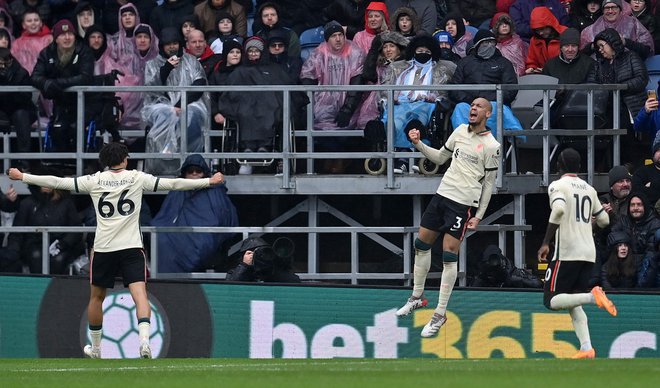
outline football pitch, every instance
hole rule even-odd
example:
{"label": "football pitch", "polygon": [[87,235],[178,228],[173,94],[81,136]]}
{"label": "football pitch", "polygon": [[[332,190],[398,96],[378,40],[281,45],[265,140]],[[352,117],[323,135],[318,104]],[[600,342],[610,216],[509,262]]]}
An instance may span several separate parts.
{"label": "football pitch", "polygon": [[302,360],[193,359],[119,360],[59,359],[0,359],[0,387],[78,387],[91,388],[110,387],[114,388],[133,387],[184,387],[188,388],[207,387],[330,387],[334,388],[355,387],[408,387],[420,384],[433,387],[505,387],[509,388],[540,387],[657,387],[660,365],[657,359],[598,359],[592,360],[532,359],[445,360],[423,358],[398,360],[368,360],[362,359]]}

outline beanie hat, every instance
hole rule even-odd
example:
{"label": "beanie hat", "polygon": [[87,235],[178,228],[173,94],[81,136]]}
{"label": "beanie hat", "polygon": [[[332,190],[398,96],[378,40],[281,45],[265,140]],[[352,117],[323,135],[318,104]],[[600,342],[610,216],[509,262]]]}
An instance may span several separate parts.
{"label": "beanie hat", "polygon": [[269,45],[276,42],[280,42],[285,44],[285,46],[288,46],[289,39],[289,35],[286,32],[286,31],[280,28],[278,28],[271,30],[268,34],[268,36],[267,41]]}
{"label": "beanie hat", "polygon": [[608,236],[607,241],[609,249],[611,250],[619,246],[619,244],[624,243],[630,246],[632,241],[630,236],[627,232],[619,231],[612,231]]}
{"label": "beanie hat", "polygon": [[626,167],[622,166],[614,166],[608,173],[608,178],[609,186],[611,187],[617,182],[620,180],[625,179],[630,179],[631,177],[630,173],[629,172]]}
{"label": "beanie hat", "polygon": [[141,24],[137,26],[134,32],[134,36],[136,36],[138,34],[142,33],[146,34],[151,37],[151,32],[150,28],[146,25],[145,24]]}
{"label": "beanie hat", "polygon": [[58,39],[56,38],[63,33],[70,32],[75,34],[75,30],[73,25],[69,20],[65,19],[58,21],[54,26],[52,30],[52,34],[54,39]]}
{"label": "beanie hat", "polygon": [[602,8],[603,8],[608,4],[612,3],[618,6],[620,10],[621,8],[622,10],[622,5],[621,0],[604,0],[602,3]]}
{"label": "beanie hat", "polygon": [[484,41],[491,40],[496,40],[495,36],[491,30],[483,29],[479,29],[473,39],[474,47],[476,47],[481,43]]}
{"label": "beanie hat", "polygon": [[326,42],[328,41],[331,36],[335,33],[340,32],[344,35],[344,30],[342,26],[339,22],[333,20],[325,25],[324,28],[324,38]]}
{"label": "beanie hat", "polygon": [[447,43],[451,46],[453,47],[454,43],[450,33],[449,33],[445,31],[438,31],[433,34],[433,37],[436,39],[438,43]]}
{"label": "beanie hat", "polygon": [[129,12],[134,13],[132,14],[137,15],[137,11],[134,7],[133,4],[127,4],[126,6],[122,7],[120,11],[120,15],[124,13]]}
{"label": "beanie hat", "polygon": [[577,29],[573,28],[567,28],[560,36],[560,46],[562,46],[570,44],[577,45],[579,46],[580,42],[580,33]]}
{"label": "beanie hat", "polygon": [[252,36],[246,40],[244,44],[245,52],[247,52],[250,48],[255,47],[259,50],[263,52],[265,47],[265,43],[263,39],[257,36]]}
{"label": "beanie hat", "polygon": [[181,43],[182,38],[179,32],[179,29],[172,27],[165,27],[161,32],[161,38],[159,43],[162,47],[163,46],[170,43],[177,42]]}

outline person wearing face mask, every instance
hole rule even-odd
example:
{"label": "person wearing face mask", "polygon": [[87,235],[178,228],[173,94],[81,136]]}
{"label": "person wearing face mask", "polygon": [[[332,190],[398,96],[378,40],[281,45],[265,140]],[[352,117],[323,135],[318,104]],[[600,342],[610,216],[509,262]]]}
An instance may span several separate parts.
{"label": "person wearing face mask", "polygon": [[454,43],[450,33],[445,31],[438,31],[432,35],[436,40],[440,49],[440,59],[447,60],[456,63],[460,61],[461,57],[452,50]]}
{"label": "person wearing face mask", "polygon": [[509,14],[501,12],[495,15],[491,21],[491,27],[496,38],[497,42],[496,46],[503,56],[513,64],[516,71],[517,75],[521,76],[525,74],[525,65],[529,44],[523,41],[515,31],[515,25]]}
{"label": "person wearing face mask", "polygon": [[[440,59],[440,50],[434,38],[427,36],[417,36],[411,40],[406,49],[405,60],[394,62],[387,69],[383,77],[383,84],[390,85],[420,85],[429,86],[429,90],[403,90],[394,92],[394,142],[395,151],[409,151],[414,147],[408,138],[408,130],[414,127],[421,130],[430,120],[431,116],[436,109],[448,110],[449,106],[447,92],[435,88],[435,86],[447,84],[453,76],[456,66],[453,62]],[[393,172],[403,174],[410,170],[406,160],[398,160]],[[384,110],[383,119],[386,123],[389,119],[386,101],[387,94],[382,91],[381,102]]]}
{"label": "person wearing face mask", "polygon": [[[494,34],[489,30],[479,30],[475,36],[473,48],[468,55],[458,63],[451,82],[453,84],[518,84],[516,72],[511,62],[503,56],[496,47],[496,40]],[[451,119],[454,128],[468,122],[469,104],[477,97],[482,97],[492,102],[493,112],[486,124],[492,131],[495,137],[497,129],[496,91],[492,90],[452,90],[448,93],[452,101],[456,104]],[[522,126],[511,110],[510,105],[517,96],[517,90],[504,90],[502,94],[503,100],[503,128],[511,130],[521,130]]]}
{"label": "person wearing face mask", "polygon": [[[146,63],[145,71],[145,86],[186,86],[207,85],[207,80],[202,66],[197,58],[183,51],[182,38],[178,28],[168,27],[162,31],[161,38],[159,43],[160,55]],[[142,110],[142,117],[145,123],[151,127],[147,135],[147,152],[161,152],[165,153],[180,149],[181,145],[178,140],[180,136],[180,121],[182,92],[176,91],[168,92],[144,92],[144,106]],[[187,107],[187,152],[200,152],[203,147],[203,140],[202,133],[208,130],[207,120],[210,104],[208,94],[203,92],[188,92],[186,97]],[[165,161],[151,159],[146,162],[146,168],[150,173],[159,174],[174,174],[178,169],[178,163],[169,163]]]}

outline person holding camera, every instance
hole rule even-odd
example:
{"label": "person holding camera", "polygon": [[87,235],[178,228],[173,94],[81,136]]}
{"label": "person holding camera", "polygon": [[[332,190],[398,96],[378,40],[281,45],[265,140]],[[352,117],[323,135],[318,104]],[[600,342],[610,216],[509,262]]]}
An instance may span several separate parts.
{"label": "person holding camera", "polygon": [[272,246],[262,239],[257,237],[251,237],[244,240],[241,245],[240,249],[242,259],[238,265],[227,273],[226,280],[232,281],[253,282],[259,281],[264,282],[287,283],[298,283],[302,280],[293,272],[292,265],[292,258],[294,249],[293,242],[287,238],[279,238],[274,242]]}

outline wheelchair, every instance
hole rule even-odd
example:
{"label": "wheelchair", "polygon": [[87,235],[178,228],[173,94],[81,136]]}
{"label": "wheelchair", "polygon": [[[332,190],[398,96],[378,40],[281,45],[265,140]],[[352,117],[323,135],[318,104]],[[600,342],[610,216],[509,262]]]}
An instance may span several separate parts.
{"label": "wheelchair", "polygon": [[[260,152],[254,151],[254,157],[234,157],[230,155],[219,159],[218,164],[219,169],[226,175],[234,175],[238,174],[239,168],[243,166],[258,167],[277,174],[281,173],[283,168],[282,161],[271,157],[259,157]],[[235,120],[227,119],[220,127],[220,138],[219,145],[214,146],[214,151],[220,150],[223,154],[227,154],[241,152],[241,144],[239,123]],[[269,152],[281,152],[283,149],[283,141],[288,141],[290,151],[295,153],[295,135],[293,122],[291,122],[288,130],[285,136],[282,135],[281,124],[278,125],[271,143]],[[295,174],[296,168],[296,162],[293,158],[290,162],[290,171]]]}
{"label": "wheelchair", "polygon": [[[431,147],[439,149],[445,143],[452,131],[451,124],[451,109],[441,109],[437,103],[428,123],[423,124],[425,127],[420,129],[422,139],[427,139]],[[387,152],[387,143],[386,128],[382,117],[378,119],[369,121],[365,127],[364,132],[364,136],[371,152]],[[385,158],[369,158],[364,161],[364,167],[366,172],[371,175],[380,175],[385,172],[387,162]],[[441,166],[434,163],[425,157],[421,157],[416,164],[421,174],[426,175],[434,175],[440,173]]]}

